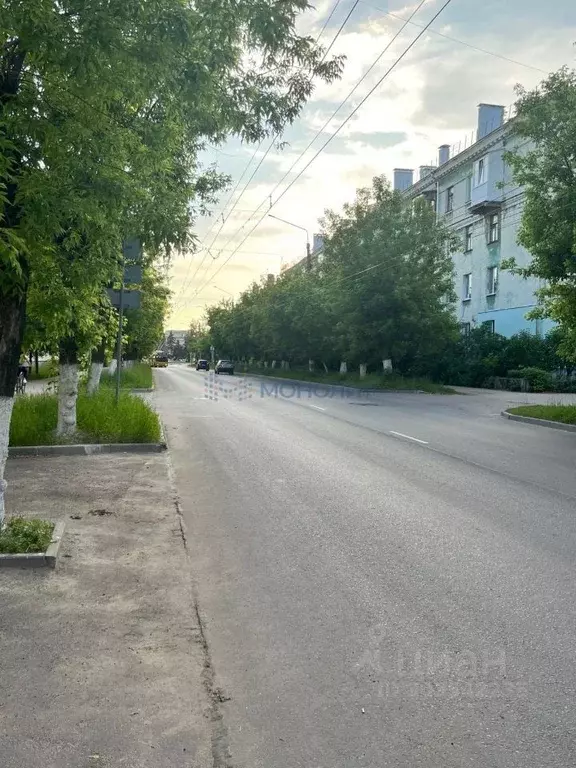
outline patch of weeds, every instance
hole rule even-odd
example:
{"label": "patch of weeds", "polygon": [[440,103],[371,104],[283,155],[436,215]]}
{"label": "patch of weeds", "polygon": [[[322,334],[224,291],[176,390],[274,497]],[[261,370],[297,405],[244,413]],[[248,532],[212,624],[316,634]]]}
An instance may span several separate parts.
{"label": "patch of weeds", "polygon": [[0,554],[19,554],[44,552],[51,542],[54,524],[48,521],[37,519],[27,519],[19,517],[11,517],[7,522],[5,529],[0,532]]}

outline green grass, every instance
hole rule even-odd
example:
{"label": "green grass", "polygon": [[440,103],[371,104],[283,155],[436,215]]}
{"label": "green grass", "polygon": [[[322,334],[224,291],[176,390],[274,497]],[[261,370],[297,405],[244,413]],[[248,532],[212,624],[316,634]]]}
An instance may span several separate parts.
{"label": "green grass", "polygon": [[29,370],[29,380],[43,380],[56,377],[59,375],[59,366],[57,360],[50,360],[39,363],[38,373],[37,374],[34,363]]}
{"label": "green grass", "polygon": [[[125,392],[121,392],[120,401],[116,406],[114,391],[108,389],[103,389],[91,397],[81,392],[78,398],[77,407],[77,421],[78,433],[72,443],[136,443],[159,442],[161,438],[160,424],[157,415],[142,398]],[[60,444],[65,441],[55,435],[57,420],[57,395],[43,394],[19,397],[15,400],[10,429],[10,445],[19,446]]]}
{"label": "green grass", "polygon": [[576,405],[529,405],[527,406],[521,406],[508,409],[509,413],[516,415],[524,416],[570,424],[576,424]]}
{"label": "green grass", "polygon": [[[123,368],[121,375],[121,389],[148,389],[152,388],[153,384],[152,370],[150,365],[143,363],[139,363],[129,368]],[[116,376],[104,372],[101,378],[101,386],[104,387],[115,389],[116,385]]]}
{"label": "green grass", "polygon": [[385,374],[368,373],[362,380],[357,372],[344,374],[337,372],[324,373],[319,371],[311,372],[304,370],[269,369],[249,369],[249,373],[289,379],[309,381],[321,383],[371,389],[414,391],[422,391],[435,394],[453,394],[454,390],[450,388],[423,378],[407,378],[395,373]]}
{"label": "green grass", "polygon": [[0,534],[0,553],[7,554],[39,553],[45,551],[51,542],[54,524],[48,521],[36,519],[26,519],[18,517],[13,517],[7,520],[6,527]]}

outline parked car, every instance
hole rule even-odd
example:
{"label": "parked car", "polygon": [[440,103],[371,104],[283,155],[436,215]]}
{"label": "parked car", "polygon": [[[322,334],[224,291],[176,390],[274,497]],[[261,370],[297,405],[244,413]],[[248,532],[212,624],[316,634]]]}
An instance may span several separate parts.
{"label": "parked car", "polygon": [[209,364],[208,360],[202,359],[201,359],[196,362],[196,370],[204,370],[208,371],[209,369]]}
{"label": "parked car", "polygon": [[230,375],[234,375],[234,365],[232,361],[226,360],[219,360],[216,365],[215,370],[215,374],[226,373]]}

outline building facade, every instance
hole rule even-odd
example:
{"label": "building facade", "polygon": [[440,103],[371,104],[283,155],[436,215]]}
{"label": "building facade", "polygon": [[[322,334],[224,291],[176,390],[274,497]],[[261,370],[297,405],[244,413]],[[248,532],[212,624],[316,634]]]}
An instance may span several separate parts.
{"label": "building facade", "polygon": [[498,105],[481,104],[478,109],[476,140],[462,151],[455,153],[446,144],[439,148],[438,167],[420,166],[418,182],[414,183],[412,169],[394,169],[394,184],[409,200],[421,196],[435,206],[438,219],[443,221],[457,234],[460,246],[453,256],[458,319],[464,332],[484,324],[506,337],[525,330],[540,334],[546,333],[552,326],[551,321],[528,320],[525,315],[536,306],[536,292],[540,285],[537,279],[525,279],[501,268],[502,261],[513,257],[520,267],[527,266],[531,258],[528,252],[517,243],[518,231],[521,221],[524,198],[523,190],[513,183],[510,167],[504,162],[504,151],[526,147],[525,141],[515,136],[511,130],[512,122],[506,120],[504,108]]}

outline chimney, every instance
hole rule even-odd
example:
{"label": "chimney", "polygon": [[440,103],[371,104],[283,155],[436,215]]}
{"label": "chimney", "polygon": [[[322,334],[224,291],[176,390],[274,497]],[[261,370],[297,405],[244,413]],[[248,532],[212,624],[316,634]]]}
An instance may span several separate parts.
{"label": "chimney", "polygon": [[414,173],[412,169],[394,169],[393,174],[393,186],[394,190],[404,191],[410,187],[413,183],[413,173]]}
{"label": "chimney", "polygon": [[419,167],[419,179],[421,180],[432,173],[435,169],[435,166],[428,165],[424,165]]}
{"label": "chimney", "polygon": [[438,166],[442,165],[447,162],[450,158],[450,145],[443,145],[439,147],[438,156]]}
{"label": "chimney", "polygon": [[477,141],[481,139],[500,127],[501,127],[504,121],[504,113],[505,109],[504,106],[487,104],[478,104]]}

